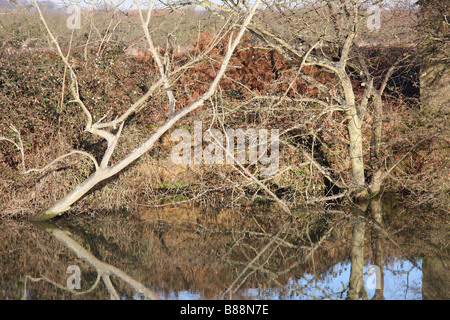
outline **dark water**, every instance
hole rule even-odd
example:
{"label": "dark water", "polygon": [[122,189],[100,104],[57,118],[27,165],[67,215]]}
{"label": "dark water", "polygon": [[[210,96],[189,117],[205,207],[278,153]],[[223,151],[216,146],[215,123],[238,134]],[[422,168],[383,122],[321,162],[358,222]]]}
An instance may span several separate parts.
{"label": "dark water", "polygon": [[160,208],[132,214],[114,213],[90,215],[77,215],[55,220],[52,224],[38,225],[23,221],[2,221],[0,227],[0,299],[147,299],[141,290],[144,286],[159,299],[317,299],[394,299],[398,300],[449,299],[449,258],[448,251],[449,227],[447,216],[429,210],[407,209],[388,200],[369,203],[356,208],[325,211],[298,211],[295,219],[286,222],[286,217],[264,208],[245,208],[214,211],[195,208]]}

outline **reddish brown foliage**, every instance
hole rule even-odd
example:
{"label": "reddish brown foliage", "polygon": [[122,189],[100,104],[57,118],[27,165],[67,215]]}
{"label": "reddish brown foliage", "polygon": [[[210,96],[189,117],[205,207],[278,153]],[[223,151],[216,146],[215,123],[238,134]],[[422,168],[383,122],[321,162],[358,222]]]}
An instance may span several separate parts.
{"label": "reddish brown foliage", "polygon": [[[232,96],[229,97],[248,98],[254,95],[275,95],[284,94],[289,88],[290,82],[294,81],[288,93],[289,98],[298,95],[309,97],[319,94],[319,90],[296,76],[294,68],[276,51],[259,47],[247,36],[238,47],[231,61],[225,77],[221,83],[221,88]],[[204,92],[205,88],[214,78],[226,49],[228,41],[226,37],[208,54],[208,59],[199,63],[181,78],[180,85],[183,86],[187,85],[193,93],[193,99],[198,98],[199,93]],[[316,67],[304,67],[303,72],[313,77],[321,83],[335,82],[331,75]],[[199,54],[205,51],[212,40],[212,36],[205,31],[198,41],[193,42],[194,53]],[[180,60],[185,60],[182,55]]]}

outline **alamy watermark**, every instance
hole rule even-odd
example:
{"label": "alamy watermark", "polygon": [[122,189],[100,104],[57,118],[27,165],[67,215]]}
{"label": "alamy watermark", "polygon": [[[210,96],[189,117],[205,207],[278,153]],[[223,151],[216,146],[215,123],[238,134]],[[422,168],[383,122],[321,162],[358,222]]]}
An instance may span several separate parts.
{"label": "alamy watermark", "polygon": [[77,290],[81,289],[81,271],[78,265],[69,265],[66,271],[67,274],[72,274],[67,278],[66,283],[68,289],[72,290],[76,289]]}
{"label": "alamy watermark", "polygon": [[[255,164],[259,163],[261,165],[260,174],[265,176],[274,174],[279,170],[279,129],[270,129],[270,142],[269,139],[269,130],[265,129],[261,129],[257,130],[253,128],[245,129],[227,129],[224,131],[217,129],[209,129],[203,132],[202,121],[194,121],[194,127],[193,134],[186,129],[181,128],[174,130],[171,136],[172,141],[179,141],[177,145],[172,149],[171,155],[171,159],[174,164],[221,164]],[[204,142],[208,143],[206,147],[203,146]]]}
{"label": "alamy watermark", "polygon": [[367,14],[369,15],[367,19],[367,28],[371,31],[375,30],[379,30],[381,27],[381,8],[377,5],[371,5],[367,10]]}
{"label": "alamy watermark", "polygon": [[[381,27],[381,9],[379,5],[372,5],[367,9],[367,13],[368,17],[366,23],[368,30],[372,31],[375,30],[379,30]],[[67,18],[66,22],[67,28],[71,29],[81,29],[81,9],[79,5],[69,5],[66,10],[67,13],[71,13],[71,15]],[[92,3],[89,1],[84,1],[87,3]]]}
{"label": "alamy watermark", "polygon": [[69,13],[73,13],[67,18],[66,22],[67,28],[71,30],[76,29],[81,29],[81,10],[80,6],[70,5],[69,7],[68,5],[66,12]]}
{"label": "alamy watermark", "polygon": [[380,267],[375,265],[370,265],[367,270],[367,273],[369,276],[365,282],[367,289],[372,290],[377,289],[381,289],[381,278],[382,276]]}

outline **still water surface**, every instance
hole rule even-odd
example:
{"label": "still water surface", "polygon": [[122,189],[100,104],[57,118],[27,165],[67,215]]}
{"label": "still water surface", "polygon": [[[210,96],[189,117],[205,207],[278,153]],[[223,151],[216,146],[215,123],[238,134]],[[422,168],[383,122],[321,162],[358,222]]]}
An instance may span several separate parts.
{"label": "still water surface", "polygon": [[[317,299],[393,299],[398,300],[449,299],[448,220],[440,214],[412,211],[387,201],[369,204],[357,210],[341,210],[330,212],[299,213],[274,240],[274,236],[285,222],[285,218],[264,209],[208,211],[196,208],[168,208],[144,211],[134,214],[98,214],[94,216],[84,215],[62,218],[46,225],[37,225],[22,221],[4,221],[0,226],[0,299],[141,299],[152,298],[152,294],[160,299],[273,299],[294,300]],[[147,295],[141,291],[145,286]]]}

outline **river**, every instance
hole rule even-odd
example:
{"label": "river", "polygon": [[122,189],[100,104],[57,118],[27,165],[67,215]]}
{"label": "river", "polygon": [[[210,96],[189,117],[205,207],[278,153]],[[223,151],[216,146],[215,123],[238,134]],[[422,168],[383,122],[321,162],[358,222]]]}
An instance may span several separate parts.
{"label": "river", "polygon": [[293,300],[326,299],[337,300],[356,299],[416,300],[427,299],[449,299],[449,257],[448,253],[449,227],[447,216],[430,210],[407,208],[388,198],[357,207],[310,211],[300,210],[294,211],[295,217],[290,220],[272,208],[232,208],[217,210],[188,207],[144,209],[133,213],[120,213],[72,214],[45,224],[34,224],[27,221],[2,221],[0,227],[0,299],[86,299],[90,300],[105,299],[259,299]]}

